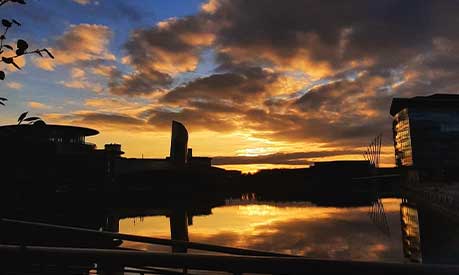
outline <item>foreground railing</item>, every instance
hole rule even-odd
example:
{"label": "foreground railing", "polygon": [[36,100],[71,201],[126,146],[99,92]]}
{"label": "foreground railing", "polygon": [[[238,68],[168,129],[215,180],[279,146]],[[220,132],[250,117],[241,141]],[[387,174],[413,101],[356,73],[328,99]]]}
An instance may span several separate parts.
{"label": "foreground railing", "polygon": [[302,257],[269,252],[182,241],[171,240],[87,229],[8,219],[0,219],[1,223],[25,226],[32,232],[37,228],[53,230],[62,230],[78,233],[89,233],[124,240],[152,244],[183,247],[211,252],[234,254],[239,256],[174,253],[160,253],[119,249],[107,249],[31,246],[25,245],[0,245],[0,259],[2,272],[7,271],[16,274],[30,273],[63,274],[120,274],[124,272],[130,274],[198,274],[203,271],[212,272],[227,272],[235,274],[251,273],[256,274],[310,274],[314,275],[331,274],[351,274],[355,275],[384,274],[459,274],[459,266],[368,262],[325,260],[319,260]]}
{"label": "foreground railing", "polygon": [[125,241],[137,242],[142,243],[184,248],[213,252],[236,255],[261,256],[292,257],[297,257],[297,256],[279,253],[239,248],[224,246],[202,243],[184,241],[142,236],[105,231],[101,231],[90,229],[76,227],[56,225],[44,223],[24,221],[15,219],[0,218],[0,224],[2,223],[14,225],[25,226],[32,230],[36,228],[51,230],[56,230],[80,233],[94,234],[96,236],[102,236]]}
{"label": "foreground railing", "polygon": [[459,274],[459,266],[386,263],[316,260],[299,257],[271,257],[249,256],[231,256],[173,253],[161,253],[106,249],[45,247],[29,246],[0,245],[0,255],[3,263],[10,264],[41,264],[70,263],[74,265],[86,265],[91,262],[97,263],[97,267],[102,267],[106,270],[123,270],[127,267],[132,268],[174,268],[178,269],[216,271],[230,272],[236,274],[248,273],[263,274],[351,274],[355,275],[382,274]]}

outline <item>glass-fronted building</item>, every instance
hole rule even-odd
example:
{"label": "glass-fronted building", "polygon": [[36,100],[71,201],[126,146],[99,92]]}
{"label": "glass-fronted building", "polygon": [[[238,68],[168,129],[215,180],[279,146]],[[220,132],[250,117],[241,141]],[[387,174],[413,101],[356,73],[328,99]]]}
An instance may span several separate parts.
{"label": "glass-fronted building", "polygon": [[447,94],[436,94],[431,96],[407,98],[394,98],[392,102],[390,113],[394,117],[393,124],[393,131],[396,165],[399,167],[414,167],[426,173],[433,173],[439,175],[443,175],[454,173],[459,167],[459,95]]}

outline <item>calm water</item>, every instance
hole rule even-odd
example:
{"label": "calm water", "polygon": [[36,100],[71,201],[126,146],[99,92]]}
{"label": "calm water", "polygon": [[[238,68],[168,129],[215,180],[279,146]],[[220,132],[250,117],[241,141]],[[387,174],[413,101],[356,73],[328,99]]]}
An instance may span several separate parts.
{"label": "calm water", "polygon": [[[185,197],[163,196],[148,200],[148,207],[131,205],[127,208],[96,207],[92,206],[63,208],[22,208],[5,214],[5,216],[18,219],[125,233],[162,238],[172,238],[212,244],[329,259],[395,262],[410,262],[459,264],[459,224],[426,207],[409,200],[396,198],[387,198],[376,200],[370,196],[343,196],[345,199],[328,195],[318,196],[290,195],[286,196],[265,194],[258,196],[252,193],[239,196],[235,199],[225,199],[226,195],[216,196],[207,195],[189,200]],[[38,245],[81,247],[117,247],[118,243],[109,238],[95,238],[87,235],[64,231],[34,230],[34,234],[30,234],[29,229],[20,226],[6,225],[0,228],[4,242],[16,244],[26,242]],[[160,252],[170,251],[169,247],[135,243],[124,241],[121,246]],[[189,253],[197,252],[189,249]]]}
{"label": "calm water", "polygon": [[[435,216],[433,220],[425,210],[418,213],[418,208],[397,198],[382,199],[368,206],[350,207],[331,207],[317,206],[309,202],[279,202],[257,201],[251,193],[239,199],[227,199],[223,205],[214,207],[207,213],[192,216],[188,212],[188,237],[191,241],[301,255],[317,258],[376,261],[405,262],[449,262],[458,263],[456,249],[443,246],[441,239],[449,239],[448,244],[453,248],[457,238],[457,226],[450,225],[451,232],[446,232]],[[122,218],[119,222],[119,231],[125,233],[165,238],[171,238],[170,214],[159,210],[143,217]],[[166,247],[124,243],[123,246],[158,251],[170,251]],[[429,227],[423,233],[422,222],[435,225]],[[437,240],[432,240],[438,234],[445,235]],[[440,232],[431,232],[437,225]],[[426,241],[425,248],[420,242]],[[442,251],[431,251],[438,249]]]}

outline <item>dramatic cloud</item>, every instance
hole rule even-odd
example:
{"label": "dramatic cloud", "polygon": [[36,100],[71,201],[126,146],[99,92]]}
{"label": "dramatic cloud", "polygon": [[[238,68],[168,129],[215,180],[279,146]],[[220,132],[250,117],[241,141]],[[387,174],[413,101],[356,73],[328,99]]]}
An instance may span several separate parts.
{"label": "dramatic cloud", "polygon": [[347,69],[359,65],[383,63],[397,65],[404,62],[431,47],[433,32],[444,33],[454,15],[447,9],[453,9],[454,4],[445,4],[435,1],[385,1],[375,2],[359,0],[349,2],[335,1],[320,2],[296,0],[285,2],[270,0],[261,4],[254,2],[239,0],[234,1],[222,0],[213,15],[226,23],[219,30],[217,41],[223,52],[238,61],[249,59],[257,59],[267,61],[289,70],[299,69],[313,75],[323,76],[332,70]]}
{"label": "dramatic cloud", "polygon": [[112,32],[109,27],[103,25],[89,24],[81,24],[77,25],[71,25],[69,29],[61,36],[57,38],[51,49],[56,58],[55,60],[40,58],[36,58],[35,63],[37,66],[45,70],[54,70],[55,65],[70,64],[74,64],[79,62],[110,61],[115,60],[115,56],[109,51],[108,46],[112,36]]}
{"label": "dramatic cloud", "polygon": [[[214,48],[219,66],[215,74],[193,80],[169,91],[163,98],[163,102],[181,107],[167,116],[186,119],[185,112],[193,111],[212,116],[212,122],[190,120],[212,130],[221,131],[226,127],[255,130],[255,136],[276,140],[303,142],[323,142],[331,146],[364,146],[373,137],[382,131],[385,135],[384,143],[389,146],[391,121],[388,111],[392,97],[422,95],[436,92],[456,92],[459,87],[457,71],[459,67],[457,31],[452,27],[458,20],[451,11],[459,8],[456,4],[431,1],[418,2],[410,1],[373,2],[356,0],[351,3],[336,1],[321,3],[310,1],[267,1],[262,4],[249,1],[212,0],[202,6],[202,12],[183,21],[206,21],[205,30],[215,34],[210,47]],[[272,89],[280,90],[280,86],[276,84],[281,77],[301,73],[311,77],[302,85],[297,85],[297,90],[282,94]],[[188,32],[203,33],[202,29],[191,26],[185,26]],[[183,26],[172,20],[166,24],[168,28]],[[239,122],[227,125],[229,116],[238,118]]]}
{"label": "dramatic cloud", "polygon": [[210,101],[229,100],[232,102],[238,103],[250,101],[261,94],[269,91],[265,89],[277,79],[277,74],[257,68],[246,68],[245,71],[210,75],[212,76],[197,79],[190,82],[185,85],[172,90],[164,97],[164,102],[181,102],[189,100],[201,100]]}
{"label": "dramatic cloud", "polygon": [[[385,150],[392,147],[391,118],[388,112],[393,97],[408,97],[436,93],[458,93],[459,86],[459,22],[457,1],[411,0],[378,1],[356,0],[347,1],[331,0],[326,2],[303,0],[277,1],[217,0],[210,0],[202,4],[198,12],[189,16],[168,18],[151,26],[143,25],[130,30],[115,58],[110,42],[115,30],[103,25],[73,25],[51,45],[58,60],[36,59],[36,63],[45,70],[53,70],[55,66],[68,65],[71,69],[69,78],[58,82],[66,87],[100,91],[97,96],[118,97],[122,100],[145,100],[141,111],[127,113],[120,109],[111,111],[107,108],[90,106],[95,120],[100,112],[108,121],[122,121],[114,116],[126,116],[148,127],[162,130],[169,129],[171,119],[183,121],[192,131],[210,130],[216,134],[245,133],[247,138],[268,140],[280,148],[286,144],[296,144],[289,152],[309,151],[298,148],[312,145],[312,152],[326,151],[328,158],[343,156],[341,152],[364,147],[376,135],[383,133]],[[307,156],[301,157],[287,154],[242,159],[225,159],[221,161],[259,162],[290,164],[308,160]],[[83,5],[94,1],[76,1]],[[104,79],[95,83],[93,78]],[[83,6],[94,9],[96,5]],[[118,8],[123,2],[116,2]],[[135,12],[127,12],[136,17]]]}
{"label": "dramatic cloud", "polygon": [[154,28],[138,30],[134,31],[126,45],[126,49],[129,55],[129,62],[138,69],[145,68],[171,74],[182,72],[191,71],[195,69],[199,60],[199,55],[201,48],[210,45],[213,41],[214,37],[212,33],[206,31],[206,21],[201,19],[201,17],[186,17],[178,19],[174,18],[158,23]]}
{"label": "dramatic cloud", "polygon": [[162,90],[166,86],[172,83],[172,77],[167,74],[162,73],[158,71],[152,70],[146,70],[124,75],[120,72],[115,70],[110,74],[110,80],[108,85],[111,93],[118,95],[124,95],[133,96],[146,95],[154,93]]}
{"label": "dramatic cloud", "polygon": [[199,62],[201,51],[212,43],[215,35],[206,29],[207,21],[199,17],[186,17],[184,18],[173,18],[158,23],[154,28],[134,30],[125,46],[128,55],[123,58],[124,63],[131,65],[134,71],[133,73],[122,75],[123,74],[113,75],[110,85],[111,92],[120,95],[141,95],[150,94],[162,88],[168,87],[172,82],[174,75],[195,70]]}
{"label": "dramatic cloud", "polygon": [[159,110],[151,112],[148,122],[150,124],[158,129],[169,129],[171,121],[176,120],[186,124],[189,131],[210,130],[220,132],[228,132],[236,130],[236,121],[232,118],[226,116],[213,113],[207,113],[203,110],[183,109],[177,112],[166,110]]}

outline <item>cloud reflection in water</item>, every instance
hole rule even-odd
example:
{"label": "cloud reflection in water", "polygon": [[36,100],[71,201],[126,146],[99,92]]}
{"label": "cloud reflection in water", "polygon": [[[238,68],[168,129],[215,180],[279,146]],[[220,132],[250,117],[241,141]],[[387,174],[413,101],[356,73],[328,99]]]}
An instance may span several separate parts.
{"label": "cloud reflection in water", "polygon": [[[400,199],[384,199],[383,202],[391,232],[390,236],[383,235],[371,221],[368,215],[368,207],[343,208],[327,207],[319,207],[307,204],[289,203],[278,204],[269,202],[258,204],[224,206],[212,209],[212,215],[193,217],[193,226],[189,226],[189,236],[191,241],[286,253],[318,258],[386,261],[403,261],[400,227]],[[143,218],[143,222],[137,221],[134,226],[133,219],[124,219],[120,221],[120,232],[149,236],[170,238],[169,218],[157,216]],[[159,250],[156,247],[134,245],[138,248]],[[168,251],[168,247],[163,247],[160,251]]]}

